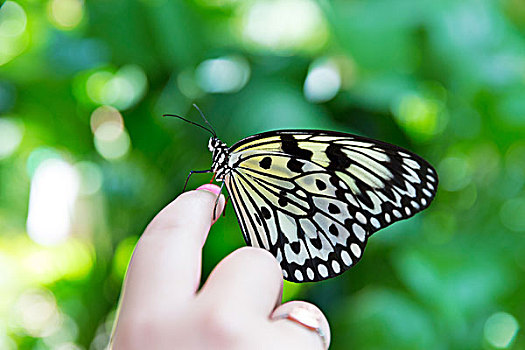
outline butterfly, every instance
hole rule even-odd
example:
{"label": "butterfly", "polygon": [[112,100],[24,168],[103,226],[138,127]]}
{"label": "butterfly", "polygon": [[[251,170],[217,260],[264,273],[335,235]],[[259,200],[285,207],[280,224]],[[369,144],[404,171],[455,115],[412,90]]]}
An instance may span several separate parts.
{"label": "butterfly", "polygon": [[212,135],[207,146],[212,153],[211,170],[195,171],[189,173],[215,172],[215,180],[223,182],[229,194],[246,243],[251,246],[263,248],[272,253],[280,264],[283,276],[286,280],[297,283],[319,281],[337,276],[357,264],[361,259],[369,237],[375,232],[400,220],[406,219],[429,206],[437,191],[438,177],[434,168],[420,156],[398,146],[357,135],[327,130],[280,130],[265,132],[244,138],[230,147],[218,139],[212,127],[201,112],[202,117],[212,130],[177,116],[175,116],[209,131]]}

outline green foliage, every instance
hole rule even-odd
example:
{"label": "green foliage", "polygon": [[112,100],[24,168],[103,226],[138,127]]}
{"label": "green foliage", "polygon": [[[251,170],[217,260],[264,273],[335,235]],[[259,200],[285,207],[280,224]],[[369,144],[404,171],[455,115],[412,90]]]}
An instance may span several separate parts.
{"label": "green foliage", "polygon": [[[221,139],[230,144],[253,133],[280,128],[321,128],[352,132],[394,143],[415,151],[436,166],[441,182],[436,201],[422,214],[377,233],[370,241],[363,262],[339,278],[309,285],[285,285],[285,299],[302,298],[318,304],[326,313],[332,327],[332,349],[473,349],[524,348],[525,294],[525,188],[525,6],[522,0],[481,1],[415,0],[246,0],[124,0],[104,1],[58,0],[4,2],[0,11],[0,349],[103,349],[107,344],[125,270],[135,242],[152,216],[180,192],[188,171],[208,168],[211,160],[207,147],[207,134],[180,120],[160,117],[167,112],[200,121],[191,103],[197,103],[214,125]],[[219,260],[244,243],[231,206],[226,216],[214,226],[204,250],[204,278]],[[210,179],[196,174],[189,183],[192,188]]]}

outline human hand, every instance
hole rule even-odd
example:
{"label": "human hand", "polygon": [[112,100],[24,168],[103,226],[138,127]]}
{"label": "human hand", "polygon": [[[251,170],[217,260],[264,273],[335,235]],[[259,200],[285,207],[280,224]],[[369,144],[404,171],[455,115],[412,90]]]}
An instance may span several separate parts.
{"label": "human hand", "polygon": [[[129,266],[123,290],[118,318],[112,337],[112,349],[119,349],[327,349],[330,339],[329,325],[321,311],[313,305],[302,301],[297,301],[281,304],[283,281],[280,266],[273,256],[265,250],[251,247],[240,248],[229,255],[217,265],[202,288],[198,292],[201,270],[202,247],[213,222],[212,213],[220,187],[213,185],[204,185],[197,190],[184,193],[163,209],[148,226],[138,243]],[[225,200],[221,194],[217,209],[217,216],[223,211]]]}

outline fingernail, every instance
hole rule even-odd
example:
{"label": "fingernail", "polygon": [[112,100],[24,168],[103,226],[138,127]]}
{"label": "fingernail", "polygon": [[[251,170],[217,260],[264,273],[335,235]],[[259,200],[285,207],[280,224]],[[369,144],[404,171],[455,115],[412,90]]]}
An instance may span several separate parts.
{"label": "fingernail", "polygon": [[212,184],[205,184],[200,186],[195,190],[205,190],[213,193],[217,195],[219,195],[221,191],[221,189],[219,186]]}
{"label": "fingernail", "polygon": [[298,322],[304,326],[310,329],[316,329],[320,327],[321,320],[319,315],[316,313],[303,307],[297,307],[292,309],[287,316],[288,319]]}
{"label": "fingernail", "polygon": [[319,310],[312,305],[301,303],[301,305],[296,305],[296,302],[290,302],[285,304],[284,304],[277,308],[278,314],[273,314],[272,319],[276,320],[285,319],[293,322],[311,331],[315,332],[320,336],[324,349],[328,349],[330,341],[329,327],[323,319]]}

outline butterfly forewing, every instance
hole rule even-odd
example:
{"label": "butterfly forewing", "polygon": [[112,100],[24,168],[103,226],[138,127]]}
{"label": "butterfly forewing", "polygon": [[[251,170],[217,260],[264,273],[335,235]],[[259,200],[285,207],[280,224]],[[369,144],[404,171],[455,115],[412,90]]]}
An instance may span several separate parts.
{"label": "butterfly forewing", "polygon": [[357,263],[361,259],[369,234],[400,220],[411,216],[428,206],[437,189],[437,175],[431,166],[420,157],[399,147],[359,136],[335,132],[307,130],[290,130],[269,132],[246,138],[231,147],[229,165],[233,171],[224,179],[229,192],[247,244],[264,248],[274,254],[281,265],[284,277],[290,281],[299,282],[323,280],[338,275]]}

